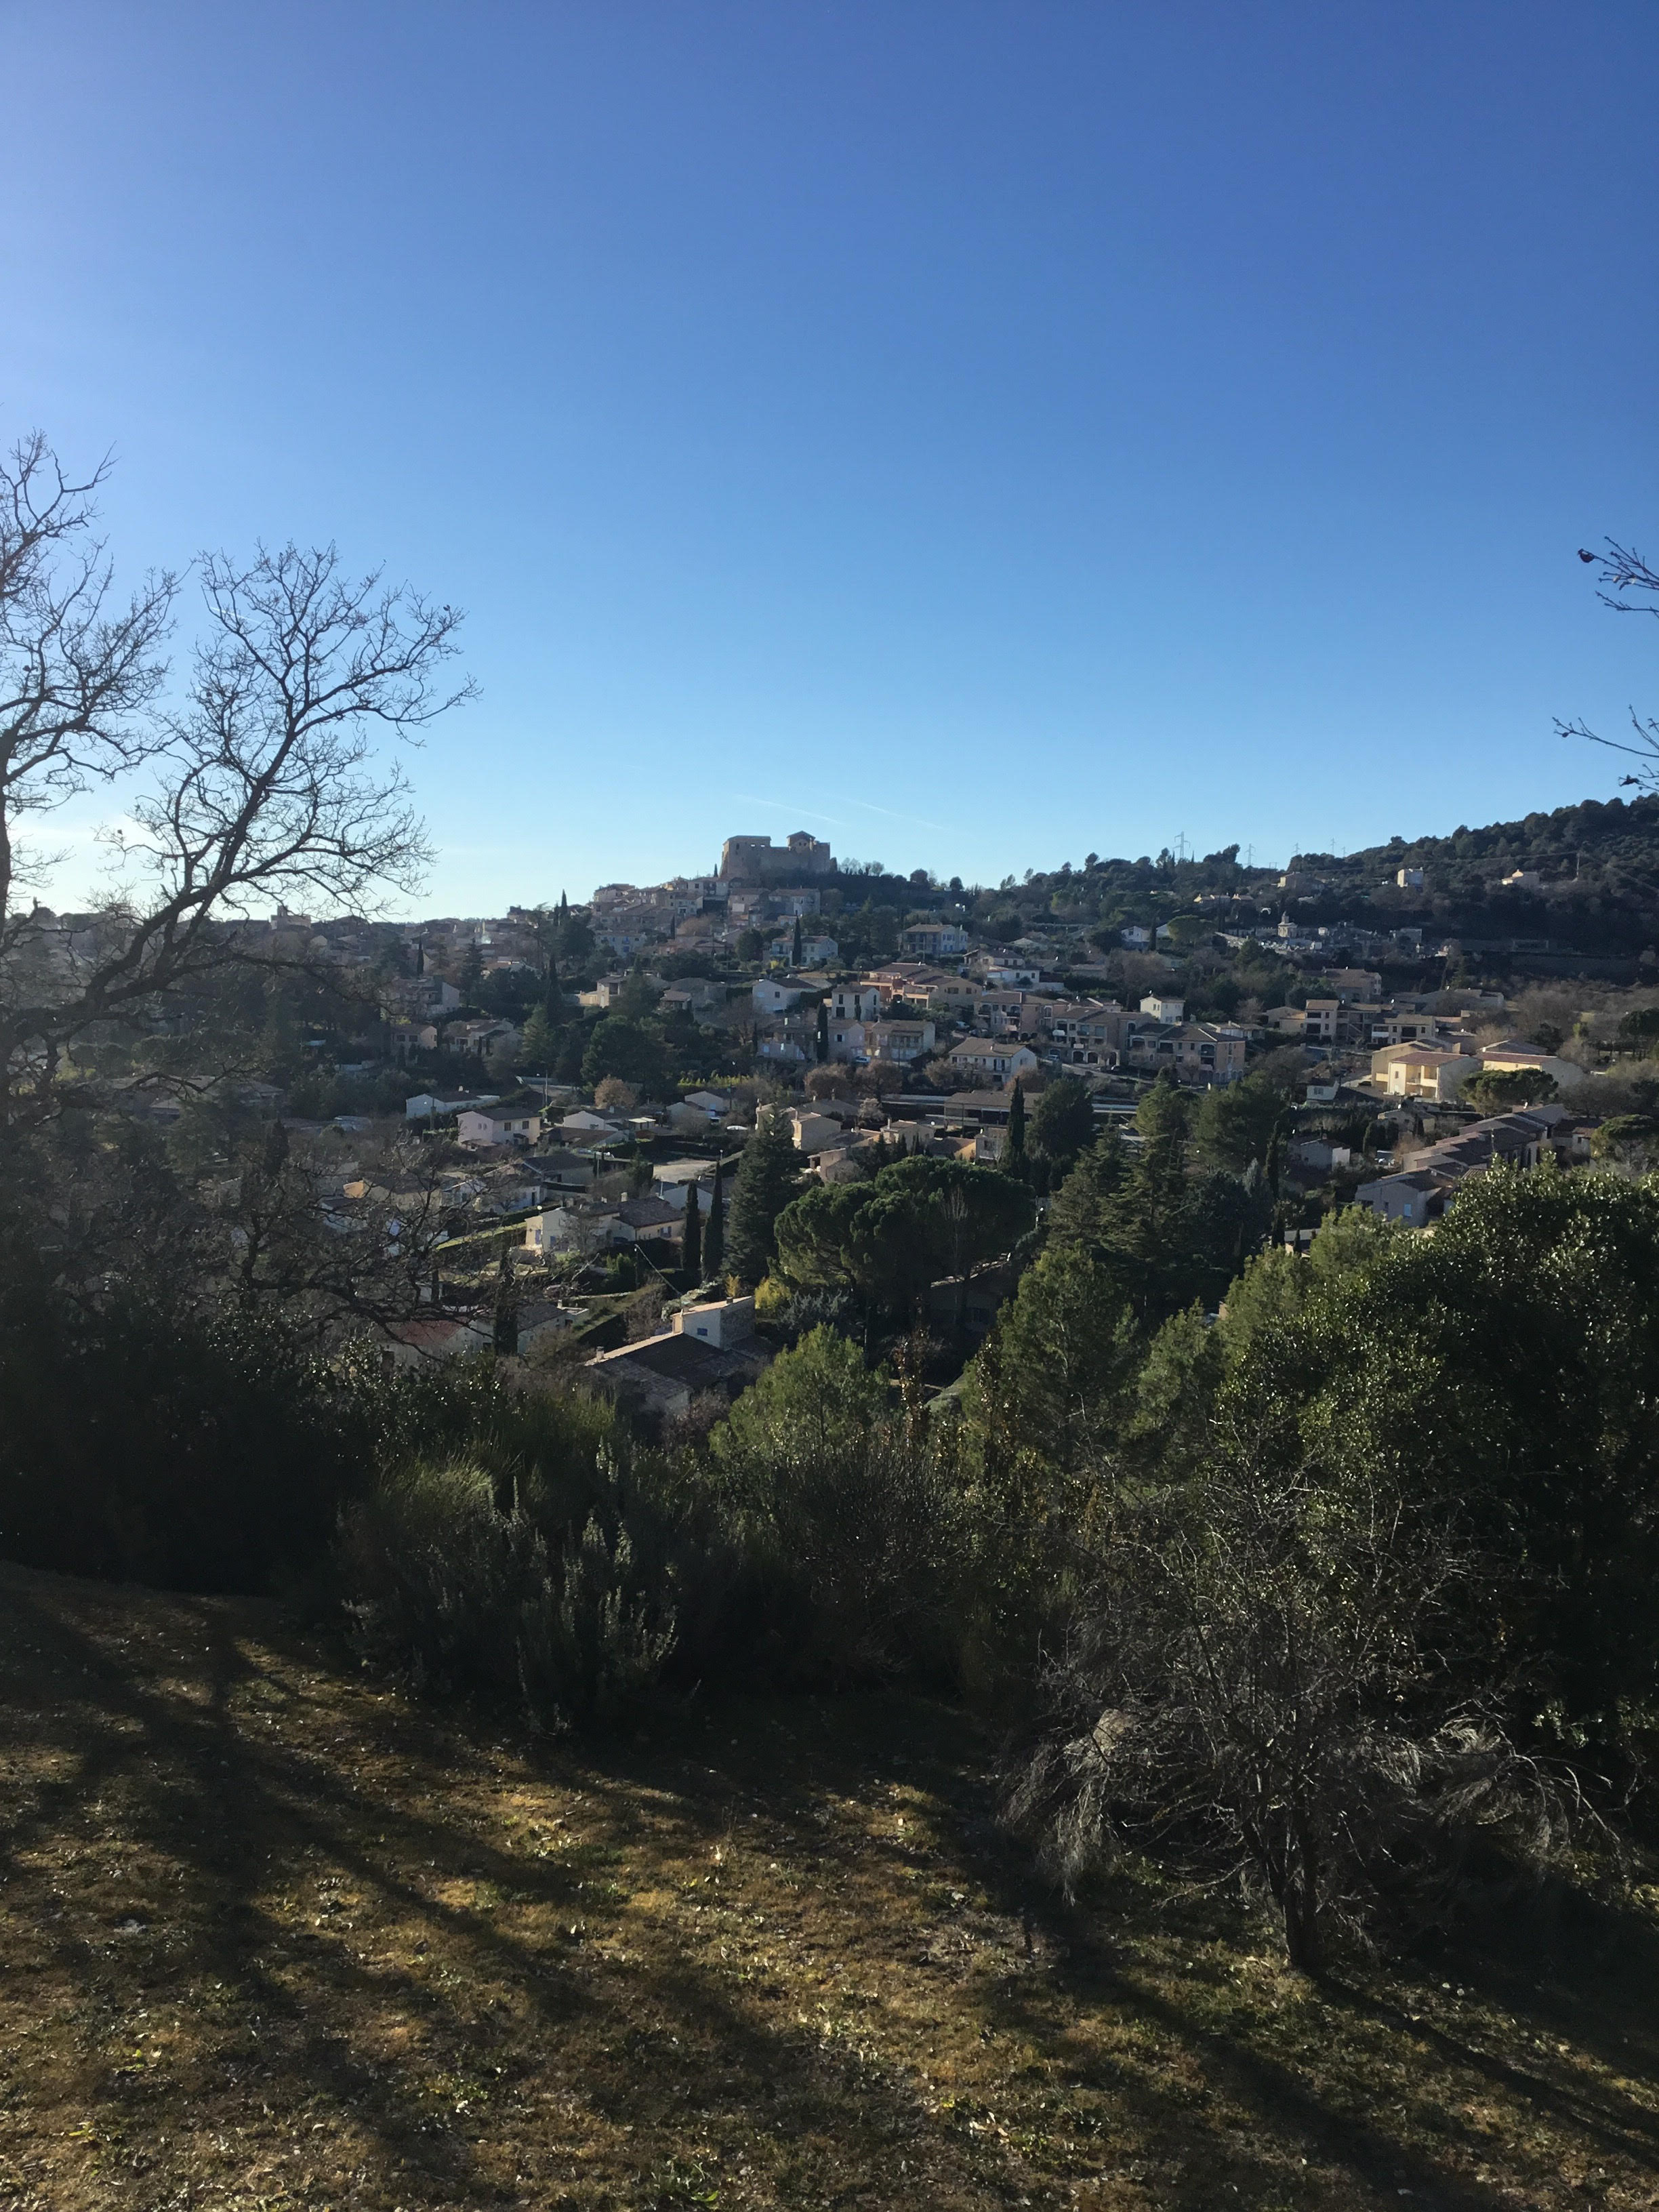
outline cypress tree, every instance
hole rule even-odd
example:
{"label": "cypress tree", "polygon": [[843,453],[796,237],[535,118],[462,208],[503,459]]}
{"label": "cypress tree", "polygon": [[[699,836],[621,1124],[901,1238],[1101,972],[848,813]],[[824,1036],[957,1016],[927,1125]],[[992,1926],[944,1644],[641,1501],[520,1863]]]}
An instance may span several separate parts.
{"label": "cypress tree", "polygon": [[818,1006],[817,1022],[816,1052],[817,1061],[821,1065],[827,1061],[829,1054],[828,1002],[821,1000]]}
{"label": "cypress tree", "polygon": [[513,1270],[512,1247],[504,1247],[501,1254],[495,1291],[493,1325],[493,1346],[497,1357],[516,1357],[519,1347],[518,1292]]}
{"label": "cypress tree", "polygon": [[798,970],[802,964],[804,940],[801,918],[798,914],[794,920],[792,935],[791,963],[793,968]]}
{"label": "cypress tree", "polygon": [[1023,1082],[1016,1078],[1013,1087],[1006,1141],[1002,1163],[1005,1173],[1024,1180],[1029,1172],[1026,1138],[1026,1114]]}
{"label": "cypress tree", "polygon": [[695,1183],[687,1186],[685,1218],[681,1245],[680,1265],[689,1284],[695,1285],[703,1279],[702,1245],[701,1212],[697,1187]]}
{"label": "cypress tree", "polygon": [[729,1236],[729,1266],[744,1284],[757,1285],[764,1277],[775,1252],[776,1217],[798,1193],[800,1160],[787,1121],[774,1108],[760,1114],[755,1132],[745,1147],[735,1182]]}
{"label": "cypress tree", "polygon": [[703,1267],[706,1278],[718,1279],[723,1276],[725,1252],[723,1163],[717,1160],[708,1220],[703,1231]]}

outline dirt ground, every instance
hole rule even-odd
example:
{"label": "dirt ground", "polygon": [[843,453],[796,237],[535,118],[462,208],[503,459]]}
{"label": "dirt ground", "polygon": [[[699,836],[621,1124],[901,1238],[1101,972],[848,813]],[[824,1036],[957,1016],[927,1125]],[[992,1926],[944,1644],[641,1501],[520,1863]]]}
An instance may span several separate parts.
{"label": "dirt ground", "polygon": [[415,1705],[261,1605],[124,1591],[0,1568],[0,2205],[7,2212],[188,2207],[201,2212],[437,2212],[459,2207],[763,2207],[1395,2208],[1659,2203],[1659,1960],[1647,1920],[1579,1917],[1492,1954],[1364,1971],[1316,1989],[1283,1970],[1267,1928],[1138,1880],[1073,1915],[1036,1890],[994,1825],[984,1747],[949,1708],[896,1698],[688,1706],[599,1751],[503,1740],[460,1713]]}

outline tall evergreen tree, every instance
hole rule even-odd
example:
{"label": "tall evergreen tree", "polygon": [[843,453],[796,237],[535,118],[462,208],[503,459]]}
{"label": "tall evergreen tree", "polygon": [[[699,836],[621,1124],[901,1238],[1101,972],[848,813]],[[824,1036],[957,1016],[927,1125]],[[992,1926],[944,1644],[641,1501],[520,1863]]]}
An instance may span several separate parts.
{"label": "tall evergreen tree", "polygon": [[764,1278],[775,1249],[776,1217],[798,1193],[800,1179],[800,1159],[788,1121],[778,1109],[769,1107],[758,1115],[756,1129],[744,1149],[735,1182],[727,1244],[730,1269],[745,1284],[757,1285]]}
{"label": "tall evergreen tree", "polygon": [[1051,1203],[1048,1216],[1048,1243],[1057,1247],[1083,1249],[1098,1255],[1106,1249],[1111,1204],[1127,1170],[1126,1152],[1115,1122],[1109,1122],[1064,1180]]}
{"label": "tall evergreen tree", "polygon": [[798,970],[802,965],[804,942],[801,917],[798,914],[794,919],[791,945],[791,966]]}
{"label": "tall evergreen tree", "polygon": [[1165,1069],[1141,1098],[1134,1118],[1142,1142],[1108,1208],[1107,1242],[1142,1323],[1158,1323],[1183,1304],[1193,1291],[1194,1257],[1188,1232],[1191,1206],[1187,1161],[1189,1099]]}
{"label": "tall evergreen tree", "polygon": [[817,1018],[816,1056],[818,1064],[823,1065],[827,1061],[829,1054],[828,1002],[821,1000],[818,1006]]}
{"label": "tall evergreen tree", "polygon": [[701,1211],[697,1188],[695,1183],[687,1186],[685,1217],[681,1243],[680,1267],[690,1285],[696,1285],[703,1279],[702,1243]]}
{"label": "tall evergreen tree", "polygon": [[708,1219],[703,1230],[703,1267],[706,1279],[719,1279],[723,1276],[725,1262],[725,1206],[723,1181],[723,1163],[717,1159]]}
{"label": "tall evergreen tree", "polygon": [[557,1046],[556,1034],[544,1006],[539,1005],[532,1008],[522,1034],[521,1059],[532,1072],[546,1074],[556,1053]]}
{"label": "tall evergreen tree", "polygon": [[518,1288],[514,1279],[511,1246],[503,1248],[500,1259],[495,1298],[493,1322],[493,1346],[497,1357],[516,1357],[519,1346]]}
{"label": "tall evergreen tree", "polygon": [[1023,1083],[1016,1078],[1013,1087],[1006,1140],[1001,1164],[1006,1173],[1023,1180],[1028,1176],[1027,1121]]}

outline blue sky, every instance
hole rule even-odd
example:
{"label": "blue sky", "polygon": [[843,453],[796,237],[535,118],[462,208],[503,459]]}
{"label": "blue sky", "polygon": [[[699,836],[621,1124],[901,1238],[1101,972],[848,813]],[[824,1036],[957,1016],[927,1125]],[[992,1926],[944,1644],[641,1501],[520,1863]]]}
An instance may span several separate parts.
{"label": "blue sky", "polygon": [[1602,612],[1573,550],[1610,533],[1654,548],[1659,296],[1650,159],[1659,9],[1638,4],[1078,5],[1044,0],[584,0],[584,4],[112,5],[13,0],[0,8],[8,118],[0,156],[0,429],[40,422],[71,459],[116,448],[106,523],[133,566],[266,538],[326,539],[468,609],[467,663],[483,690],[410,763],[441,854],[427,908],[465,912],[711,866],[724,834],[812,828],[845,854],[986,880],[1084,855],[1240,842],[1269,859],[1514,815],[1613,789],[1614,762],[1553,735],[1554,714],[1617,722],[1659,693],[1652,628]]}

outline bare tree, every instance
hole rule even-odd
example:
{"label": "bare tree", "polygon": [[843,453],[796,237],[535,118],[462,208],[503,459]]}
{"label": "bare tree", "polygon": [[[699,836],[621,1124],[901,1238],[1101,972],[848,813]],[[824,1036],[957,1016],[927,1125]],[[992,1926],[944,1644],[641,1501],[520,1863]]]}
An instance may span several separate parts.
{"label": "bare tree", "polygon": [[[48,1102],[67,1046],[97,1024],[149,1011],[222,965],[255,957],[225,925],[292,899],[346,908],[419,879],[428,854],[400,770],[374,759],[383,736],[410,738],[471,690],[441,684],[461,617],[410,590],[345,574],[336,550],[260,549],[245,567],[211,555],[198,564],[206,621],[182,704],[165,714],[157,708],[166,670],[159,656],[178,591],[173,577],[153,577],[129,606],[112,615],[102,544],[91,537],[92,499],[103,471],[78,484],[64,478],[44,440],[33,437],[0,467],[0,1121],[10,1125]],[[139,779],[116,850],[125,875],[90,949],[69,956],[16,902],[17,822],[129,774]]]}
{"label": "bare tree", "polygon": [[177,580],[167,574],[151,576],[125,605],[116,604],[103,542],[92,535],[94,496],[108,471],[107,460],[82,480],[67,477],[40,434],[22,440],[0,469],[0,968],[11,969],[30,939],[27,912],[19,901],[44,864],[21,841],[24,823],[154,757],[164,738],[150,711],[167,673],[161,650],[170,629]]}
{"label": "bare tree", "polygon": [[[1599,564],[1598,599],[1616,613],[1644,614],[1659,619],[1659,574],[1635,551],[1608,539],[1607,553],[1599,555],[1581,548],[1578,558],[1586,564]],[[1646,793],[1659,792],[1659,718],[1644,717],[1632,706],[1630,714],[1632,740],[1609,738],[1593,731],[1581,720],[1555,724],[1559,734],[1594,742],[1635,758],[1637,770],[1620,778],[1621,786],[1632,787]]]}

